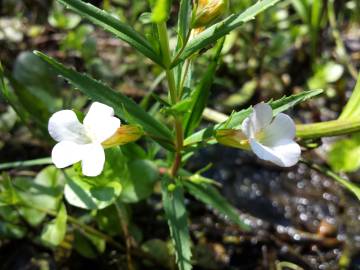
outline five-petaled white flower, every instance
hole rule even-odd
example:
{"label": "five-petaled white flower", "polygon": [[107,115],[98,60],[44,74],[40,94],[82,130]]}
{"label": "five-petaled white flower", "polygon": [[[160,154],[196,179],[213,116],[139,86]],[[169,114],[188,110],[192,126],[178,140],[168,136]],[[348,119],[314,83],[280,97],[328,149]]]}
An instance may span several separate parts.
{"label": "five-petaled white flower", "polygon": [[295,135],[295,125],[292,119],[287,114],[280,113],[273,119],[273,115],[272,108],[267,103],[262,103],[255,105],[253,111],[248,118],[243,121],[242,127],[242,131],[248,139],[252,150],[260,159],[273,162],[277,165],[284,167],[289,167],[295,165],[299,160],[301,152],[300,146],[294,141]]}
{"label": "five-petaled white flower", "polygon": [[64,168],[81,161],[83,174],[87,176],[96,176],[102,173],[105,161],[105,152],[102,143],[114,135],[117,130],[120,126],[120,120],[114,116],[114,111],[111,107],[95,101],[91,106],[87,114],[84,119],[83,124],[80,123],[75,113],[71,110],[62,110],[53,114],[49,120],[48,127],[48,131],[52,138],[58,142],[54,147],[52,151],[52,160],[57,168]]}

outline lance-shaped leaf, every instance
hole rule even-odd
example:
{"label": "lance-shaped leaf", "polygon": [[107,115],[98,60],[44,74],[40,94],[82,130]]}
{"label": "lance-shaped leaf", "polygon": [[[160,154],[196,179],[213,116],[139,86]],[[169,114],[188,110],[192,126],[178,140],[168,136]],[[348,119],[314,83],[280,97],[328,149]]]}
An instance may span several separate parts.
{"label": "lance-shaped leaf", "polygon": [[172,239],[174,244],[176,255],[176,260],[179,270],[191,270],[192,266],[190,261],[191,259],[191,244],[187,220],[187,215],[184,200],[183,189],[181,185],[175,184],[171,184],[168,178],[164,177],[162,184],[162,193],[163,205],[166,216],[169,226]]}
{"label": "lance-shaped leaf", "polygon": [[[185,139],[185,145],[189,145],[198,143],[202,142],[206,142],[212,139],[216,130],[223,129],[240,129],[242,123],[245,118],[249,116],[253,109],[250,106],[249,108],[233,113],[226,121],[210,127],[203,129]],[[273,115],[275,116],[279,113],[284,111],[296,105],[297,104],[309,99],[322,93],[324,90],[312,90],[308,91],[305,91],[301,93],[282,98],[278,100],[269,102],[273,110]]]}
{"label": "lance-shaped leaf", "polygon": [[162,65],[161,58],[152,47],[149,41],[127,24],[122,22],[111,14],[108,13],[94,6],[89,3],[84,2],[80,0],[57,0],[63,4],[67,7],[73,10],[85,18],[98,25],[102,27],[106,30],[112,33],[116,36],[129,44],[140,52],[144,55],[152,60],[157,64]]}
{"label": "lance-shaped leaf", "polygon": [[339,118],[340,119],[342,120],[352,118],[360,118],[360,72],[359,74],[356,85],[350,98],[342,112]]}
{"label": "lance-shaped leaf", "polygon": [[108,105],[113,108],[117,116],[134,124],[138,124],[143,127],[144,131],[151,137],[164,147],[170,150],[173,150],[172,139],[172,135],[168,128],[162,124],[145,111],[137,104],[133,100],[118,92],[113,91],[111,88],[96,80],[84,74],[79,73],[72,69],[66,67],[52,58],[38,51],[34,53],[50,64],[58,73],[91,99]]}
{"label": "lance-shaped leaf", "polygon": [[245,23],[253,19],[256,15],[270,7],[281,0],[264,0],[258,2],[243,12],[238,14],[234,14],[208,28],[204,31],[192,39],[188,44],[181,55],[171,66],[176,66],[180,62],[188,58],[189,56],[215,42],[219,39],[226,35],[236,28]]}
{"label": "lance-shaped leaf", "polygon": [[203,78],[197,86],[191,95],[191,105],[189,110],[189,114],[186,115],[184,122],[185,131],[185,136],[188,136],[199,124],[201,120],[202,114],[207,104],[217,65],[220,57],[221,51],[222,50],[225,38],[219,41],[215,54]]}
{"label": "lance-shaped leaf", "polygon": [[188,34],[190,28],[191,10],[191,0],[181,0],[180,3],[178,19],[178,47],[179,47],[183,46]]}

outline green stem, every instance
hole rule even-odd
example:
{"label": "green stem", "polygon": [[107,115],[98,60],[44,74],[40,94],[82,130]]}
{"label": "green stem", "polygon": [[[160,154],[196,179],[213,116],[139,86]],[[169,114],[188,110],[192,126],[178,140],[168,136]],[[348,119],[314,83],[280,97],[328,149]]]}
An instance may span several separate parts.
{"label": "green stem", "polygon": [[43,165],[47,165],[52,164],[52,161],[50,157],[46,157],[48,158],[33,159],[35,160],[18,161],[5,163],[0,164],[0,170],[8,169],[12,168],[21,167],[27,167]]}
{"label": "green stem", "polygon": [[114,205],[115,205],[121,227],[122,230],[124,235],[126,246],[126,254],[127,260],[128,270],[133,270],[135,269],[133,265],[131,254],[132,245],[132,241],[131,236],[128,229],[128,221],[123,209],[115,201]]}
{"label": "green stem", "polygon": [[164,66],[166,67],[165,70],[168,83],[171,102],[174,106],[178,100],[178,97],[176,89],[175,78],[173,72],[170,67],[171,63],[171,56],[169,42],[167,31],[166,23],[164,22],[157,24],[157,26],[160,44],[163,60]]}
{"label": "green stem", "polygon": [[338,120],[308,124],[296,125],[296,136],[300,138],[307,139],[313,138],[328,137],[343,135],[345,135],[356,132],[360,132],[360,119],[351,119],[347,120]]}
{"label": "green stem", "polygon": [[[171,65],[171,55],[168,36],[167,31],[166,22],[161,23],[157,24],[161,50],[164,64],[166,68],[165,70],[169,89],[170,98],[173,105],[179,101],[180,97],[178,92],[176,88],[175,79],[173,71],[170,67]],[[175,144],[176,148],[175,158],[173,164],[171,172],[172,176],[175,176],[181,164],[181,153],[183,146],[183,132],[182,123],[180,117],[175,117],[174,126],[175,130],[176,140]]]}

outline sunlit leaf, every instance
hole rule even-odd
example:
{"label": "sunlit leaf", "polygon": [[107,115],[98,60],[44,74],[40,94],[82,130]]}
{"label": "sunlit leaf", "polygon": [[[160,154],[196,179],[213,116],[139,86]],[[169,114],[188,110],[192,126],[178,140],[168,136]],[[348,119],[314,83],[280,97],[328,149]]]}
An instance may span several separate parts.
{"label": "sunlit leaf", "polygon": [[360,118],[360,74],[359,74],[356,85],[350,98],[342,112],[339,118],[340,119],[359,118]]}
{"label": "sunlit leaf", "polygon": [[205,74],[200,82],[195,89],[191,94],[191,104],[189,109],[189,113],[185,116],[184,123],[184,130],[185,136],[190,135],[200,123],[203,112],[207,104],[216,70],[217,66],[223,46],[225,39],[222,39],[217,46],[213,57]]}
{"label": "sunlit leaf", "polygon": [[45,226],[41,235],[41,240],[47,245],[54,246],[58,246],[64,240],[66,232],[67,226],[66,227],[67,219],[67,214],[66,209],[64,203],[63,205],[62,203],[59,211],[55,219],[50,222]]}
{"label": "sunlit leaf", "polygon": [[102,27],[106,30],[112,33],[119,38],[128,43],[134,48],[152,60],[157,64],[162,65],[161,59],[154,50],[151,45],[146,39],[127,24],[122,22],[117,18],[110,14],[90,4],[80,0],[57,0],[63,4],[67,7],[73,10],[85,18]]}
{"label": "sunlit leaf", "polygon": [[106,207],[113,203],[119,196],[122,190],[122,182],[128,177],[127,160],[123,155],[119,148],[115,148],[106,149],[106,161],[103,173],[96,177],[87,177],[82,175],[79,163],[73,166],[73,167],[66,170],[66,182],[64,194],[67,201],[72,205],[80,208],[89,209],[101,209]]}
{"label": "sunlit leaf", "polygon": [[[216,130],[221,129],[240,129],[242,123],[245,118],[249,116],[252,111],[252,107],[233,113],[226,121],[216,125],[201,130],[192,135],[185,139],[185,145],[188,145],[202,142],[206,142],[212,139]],[[278,100],[268,102],[273,109],[273,114],[274,116],[296,105],[322,93],[322,90],[309,90],[311,91],[306,91],[299,94],[291,95],[293,96],[284,97]]]}
{"label": "sunlit leaf", "polygon": [[256,15],[277,3],[280,0],[264,0],[258,2],[243,12],[236,14],[231,15],[225,19],[213,25],[202,32],[192,39],[190,41],[179,58],[171,65],[176,66],[180,62],[188,58],[189,56],[215,42],[229,33],[233,30],[245,23],[255,18]]}
{"label": "sunlit leaf", "polygon": [[84,74],[81,74],[72,69],[66,67],[52,58],[40,52],[34,52],[40,57],[47,62],[61,75],[90,98],[96,101],[106,104],[111,107],[114,108],[115,112],[120,118],[125,119],[129,122],[140,125],[147,133],[163,146],[169,149],[172,149],[172,135],[169,129],[146,112],[137,104],[133,100],[118,92],[113,91],[112,89],[100,82],[95,80]]}

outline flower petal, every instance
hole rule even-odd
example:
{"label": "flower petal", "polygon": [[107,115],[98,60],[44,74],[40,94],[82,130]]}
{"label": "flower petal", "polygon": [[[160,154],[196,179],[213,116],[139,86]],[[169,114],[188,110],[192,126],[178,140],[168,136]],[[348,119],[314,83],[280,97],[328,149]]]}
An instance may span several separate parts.
{"label": "flower petal", "polygon": [[296,129],[294,121],[287,115],[282,113],[279,113],[268,127],[264,129],[263,133],[263,137],[261,141],[264,145],[269,146],[275,146],[282,143],[283,140],[293,140],[295,136]]}
{"label": "flower petal", "polygon": [[254,139],[250,139],[250,144],[252,149],[257,156],[261,159],[273,162],[277,165],[283,167],[290,167],[296,164],[300,158],[301,150],[299,145],[295,142],[291,140],[283,140],[282,143],[277,145],[273,147],[269,147],[261,144]]}
{"label": "flower petal", "polygon": [[97,144],[93,143],[95,144],[88,144],[84,146],[84,154],[82,160],[82,171],[84,175],[92,177],[100,175],[104,167],[105,159],[105,153],[103,148],[101,144]]}
{"label": "flower petal", "polygon": [[64,168],[69,166],[81,160],[83,155],[82,147],[83,146],[71,141],[61,141],[55,145],[52,151],[52,160],[56,167],[59,168]]}
{"label": "flower petal", "polygon": [[260,103],[256,105],[255,105],[253,109],[253,111],[249,116],[249,117],[244,120],[242,124],[242,130],[247,137],[250,138],[254,138],[256,134],[256,133],[265,128],[270,124],[273,116],[271,106],[265,103]]}
{"label": "flower petal", "polygon": [[77,116],[73,111],[69,110],[62,110],[53,114],[50,118],[48,124],[48,130],[51,137],[58,142],[63,141],[72,141],[77,143],[82,144],[86,143],[87,139],[84,127],[78,120]]}
{"label": "flower petal", "polygon": [[114,112],[113,108],[104,104],[97,102],[93,102],[95,103],[92,103],[85,118],[84,119],[84,124],[88,123],[89,122],[91,123],[92,118],[96,118],[96,119],[100,117],[109,117],[114,116]]}
{"label": "flower petal", "polygon": [[84,125],[87,132],[91,138],[93,142],[100,143],[106,140],[115,134],[116,130],[119,128],[121,123],[119,119],[113,116],[115,111],[110,107],[104,104],[98,102],[94,102],[91,106],[87,115],[84,120]]}

